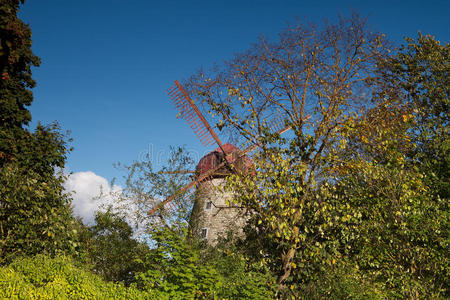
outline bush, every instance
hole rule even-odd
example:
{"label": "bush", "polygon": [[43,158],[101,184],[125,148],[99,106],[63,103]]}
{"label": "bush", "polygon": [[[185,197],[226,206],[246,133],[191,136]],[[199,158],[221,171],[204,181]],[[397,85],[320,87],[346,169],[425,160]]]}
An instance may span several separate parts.
{"label": "bush", "polygon": [[125,287],[121,284],[117,284],[105,282],[97,275],[91,273],[75,265],[71,259],[63,256],[53,258],[43,255],[36,256],[17,259],[8,266],[0,268],[0,299],[93,299],[97,298],[112,299],[157,299],[158,297],[150,292],[142,292],[133,287]]}

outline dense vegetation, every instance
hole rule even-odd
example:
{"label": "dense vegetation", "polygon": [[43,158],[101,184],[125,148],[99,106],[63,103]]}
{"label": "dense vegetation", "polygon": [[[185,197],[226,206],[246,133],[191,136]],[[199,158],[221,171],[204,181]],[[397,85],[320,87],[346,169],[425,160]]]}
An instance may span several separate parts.
{"label": "dense vegetation", "polygon": [[106,282],[99,276],[76,266],[70,258],[62,256],[52,258],[42,255],[38,255],[34,257],[27,257],[18,259],[9,265],[0,268],[0,298],[5,299],[88,299],[97,298],[120,299],[158,299],[155,295],[140,291],[135,288],[124,288],[123,285]]}
{"label": "dense vegetation", "polygon": [[64,193],[63,185],[64,179],[61,173],[68,151],[65,135],[60,133],[57,124],[47,125],[40,125],[33,131],[27,127],[32,117],[27,108],[34,98],[30,89],[36,85],[31,76],[31,66],[39,66],[39,59],[31,52],[31,30],[17,16],[19,1],[2,1],[0,5],[0,32],[1,36],[0,65],[2,76],[0,83],[0,200],[0,262],[4,263],[16,256],[47,252],[54,254],[59,250],[71,253],[75,245],[75,236],[71,228],[73,224],[69,208],[70,200]]}
{"label": "dense vegetation", "polygon": [[[449,146],[449,111],[450,46],[421,33],[416,39],[406,39],[406,44],[398,49],[391,48],[383,35],[368,31],[363,21],[356,16],[315,27],[297,24],[283,32],[277,42],[261,40],[250,49],[208,72],[201,71],[186,82],[190,92],[210,113],[219,117],[218,126],[247,143],[259,143],[261,147],[254,157],[255,173],[229,176],[227,187],[235,192],[237,200],[252,212],[242,241],[229,236],[213,248],[189,238],[186,223],[188,208],[170,219],[169,227],[151,227],[146,217],[147,205],[143,200],[166,196],[178,188],[187,177],[177,178],[154,172],[148,162],[139,162],[126,169],[128,185],[117,200],[137,199],[142,209],[136,217],[144,233],[138,237],[121,212],[110,209],[98,213],[93,226],[87,226],[71,216],[70,196],[64,193],[62,172],[69,149],[67,136],[61,134],[57,124],[39,125],[33,130],[29,128],[31,116],[27,108],[33,101],[31,67],[39,65],[39,59],[31,52],[31,30],[16,16],[22,0],[7,0],[0,3],[0,211],[0,298],[78,298],[169,299],[210,298],[240,299],[303,298],[310,299],[333,298],[379,299],[394,298],[449,298]],[[282,115],[293,131],[284,137],[271,133],[266,122],[274,112]],[[180,169],[192,162],[181,149],[169,160],[168,169]]]}

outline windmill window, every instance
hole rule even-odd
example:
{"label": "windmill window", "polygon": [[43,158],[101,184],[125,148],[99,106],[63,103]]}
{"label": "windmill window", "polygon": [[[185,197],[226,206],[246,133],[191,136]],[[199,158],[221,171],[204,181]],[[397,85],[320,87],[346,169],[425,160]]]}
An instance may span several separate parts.
{"label": "windmill window", "polygon": [[201,231],[201,238],[206,239],[207,237],[208,232],[208,228],[202,228]]}
{"label": "windmill window", "polygon": [[211,210],[212,208],[212,201],[207,201],[205,204],[205,209],[207,210]]}

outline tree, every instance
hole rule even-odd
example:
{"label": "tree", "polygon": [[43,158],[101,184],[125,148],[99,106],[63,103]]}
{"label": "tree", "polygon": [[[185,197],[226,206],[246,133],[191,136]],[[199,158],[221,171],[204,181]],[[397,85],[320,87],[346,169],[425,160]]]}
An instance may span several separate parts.
{"label": "tree", "polygon": [[191,299],[204,298],[235,299],[265,299],[274,297],[273,288],[269,282],[272,278],[271,274],[256,264],[249,266],[248,262],[236,248],[200,248],[198,244],[189,239],[187,233],[187,228],[182,228],[180,231],[165,227],[151,231],[154,247],[141,260],[145,270],[137,274],[136,279],[137,287],[144,290],[161,292],[160,298]]}
{"label": "tree", "polygon": [[392,91],[391,98],[396,97],[407,103],[412,116],[412,123],[409,132],[411,138],[417,145],[415,152],[410,154],[420,163],[421,168],[427,175],[426,179],[437,195],[443,198],[449,198],[449,161],[450,157],[449,148],[449,127],[450,69],[450,44],[442,45],[430,35],[423,35],[419,32],[417,40],[406,38],[407,45],[401,47],[398,54],[380,63],[380,76],[384,79],[383,91]]}
{"label": "tree", "polygon": [[143,264],[145,271],[136,275],[137,286],[141,289],[148,290],[155,290],[161,292],[161,297],[185,299],[204,298],[212,297],[220,286],[219,273],[211,266],[199,264],[199,252],[186,241],[186,228],[182,229],[183,232],[167,228],[161,228],[152,231],[152,238],[156,244],[154,248],[141,260]]}
{"label": "tree", "polygon": [[0,68],[2,75],[0,83],[0,97],[1,101],[0,112],[1,119],[0,128],[0,167],[6,162],[13,160],[20,151],[21,143],[26,140],[27,131],[23,130],[23,126],[27,125],[31,119],[31,115],[26,107],[30,105],[33,99],[32,93],[29,89],[35,86],[35,82],[31,76],[31,66],[38,66],[40,62],[39,58],[32,53],[31,48],[31,29],[21,21],[17,16],[19,4],[25,1],[12,0],[10,1],[3,1],[0,5]]}
{"label": "tree", "polygon": [[123,178],[125,183],[125,188],[118,193],[113,192],[110,196],[114,199],[117,205],[130,217],[130,221],[137,227],[140,233],[145,235],[155,225],[181,227],[186,226],[192,207],[192,202],[189,197],[185,198],[183,194],[173,200],[179,206],[177,210],[166,211],[164,208],[159,209],[155,215],[149,216],[149,212],[161,201],[174,194],[182,187],[191,181],[191,174],[181,171],[193,169],[193,161],[189,153],[182,147],[171,148],[167,162],[159,171],[153,169],[151,159],[148,154],[141,160],[133,162],[131,165],[117,164],[116,168],[124,172]]}
{"label": "tree", "polygon": [[140,242],[133,237],[133,230],[123,217],[116,212],[112,212],[112,208],[108,208],[105,212],[97,212],[94,225],[89,227],[80,226],[80,247],[79,252],[84,255],[88,265],[91,265],[93,272],[101,276],[108,281],[121,282],[128,286],[134,281],[134,276],[139,272],[144,271],[138,261],[148,254],[149,248],[146,243]]}
{"label": "tree", "polygon": [[[273,267],[278,274],[278,284],[283,288],[295,265],[294,260],[296,253],[307,247],[306,239],[310,224],[305,214],[305,210],[320,202],[320,185],[330,173],[331,150],[345,141],[346,130],[365,107],[373,105],[368,101],[371,94],[369,83],[375,74],[376,64],[388,51],[383,35],[369,31],[364,21],[355,15],[349,18],[340,18],[336,24],[325,23],[321,26],[296,24],[287,28],[281,35],[279,42],[272,42],[262,39],[249,50],[208,73],[201,71],[187,81],[191,95],[195,95],[198,103],[204,103],[214,116],[219,115],[218,126],[228,128],[249,143],[259,143],[262,150],[254,156],[256,174],[230,176],[229,187],[237,193],[237,200],[243,203],[253,214],[252,224],[257,231],[256,236],[270,248],[261,245],[262,257],[271,257],[270,253],[277,253],[277,258],[273,260]],[[287,139],[275,134],[270,134],[268,118],[275,114],[284,115],[286,124],[292,127],[293,132]]]}
{"label": "tree", "polygon": [[60,133],[58,124],[48,126],[38,125],[35,131],[31,132],[27,127],[32,116],[27,108],[33,100],[31,89],[36,84],[31,76],[31,66],[39,66],[39,59],[31,52],[31,30],[17,16],[20,3],[25,1],[1,1],[0,8],[0,31],[1,35],[0,62],[2,77],[0,84],[0,246],[0,263],[16,255],[37,253],[43,251],[54,253],[59,250],[72,251],[75,245],[75,238],[72,229],[72,219],[69,208],[70,200],[64,192],[62,171],[68,151],[66,136]]}
{"label": "tree", "polygon": [[449,144],[448,140],[449,58],[449,44],[443,46],[431,36],[424,36],[419,33],[417,40],[406,38],[407,45],[400,48],[398,53],[379,63],[378,89],[377,94],[380,101],[377,107],[358,120],[351,143],[359,155],[353,157],[340,171],[349,172],[338,179],[345,195],[344,200],[364,217],[364,221],[354,234],[360,236],[356,246],[355,262],[374,279],[384,283],[390,291],[389,297],[430,298],[448,295],[449,276],[448,257],[448,171]]}

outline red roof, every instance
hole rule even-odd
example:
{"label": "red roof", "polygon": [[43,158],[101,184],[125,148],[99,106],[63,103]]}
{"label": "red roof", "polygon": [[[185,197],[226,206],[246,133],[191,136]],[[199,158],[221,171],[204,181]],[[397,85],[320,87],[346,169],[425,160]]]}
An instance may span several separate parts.
{"label": "red roof", "polygon": [[[243,171],[247,172],[253,164],[252,160],[246,155],[238,159],[241,150],[235,146],[229,143],[225,143],[227,144],[222,145],[222,149],[219,147],[209,153],[202,158],[199,162],[197,166],[197,170],[198,174],[202,174],[207,172],[215,168],[224,161],[224,152],[227,157],[228,161],[234,163],[235,167]],[[225,166],[218,170],[216,176],[222,177],[230,173],[229,167]]]}

